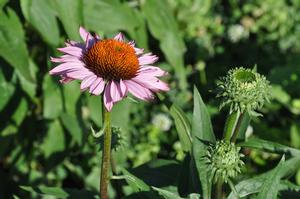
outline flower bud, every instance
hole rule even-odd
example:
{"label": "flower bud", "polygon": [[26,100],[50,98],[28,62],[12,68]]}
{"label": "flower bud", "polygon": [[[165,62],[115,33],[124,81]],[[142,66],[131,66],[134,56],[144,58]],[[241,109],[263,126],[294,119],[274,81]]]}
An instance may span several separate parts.
{"label": "flower bud", "polygon": [[217,97],[222,98],[222,102],[220,106],[220,109],[227,105],[230,106],[230,113],[239,111],[240,112],[247,111],[251,115],[255,116],[260,115],[254,111],[261,108],[266,103],[264,102],[269,102],[270,94],[270,85],[268,80],[263,76],[253,70],[240,67],[241,68],[236,68],[229,71],[227,76],[221,78],[217,84],[218,88],[218,93]]}

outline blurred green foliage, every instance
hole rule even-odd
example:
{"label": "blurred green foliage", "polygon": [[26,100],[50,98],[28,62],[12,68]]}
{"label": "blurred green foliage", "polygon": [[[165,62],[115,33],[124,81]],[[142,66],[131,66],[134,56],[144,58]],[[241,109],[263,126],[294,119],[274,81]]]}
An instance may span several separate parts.
{"label": "blurred green foliage", "polygon": [[[127,172],[135,175],[152,185],[159,194],[151,198],[171,198],[172,194],[159,188],[168,187],[170,192],[179,181],[174,174],[180,173],[180,165],[185,164],[188,158],[185,154],[190,150],[200,154],[201,148],[193,148],[190,143],[192,123],[195,132],[203,127],[192,119],[194,110],[203,107],[201,96],[194,93],[198,100],[193,107],[193,86],[198,87],[208,110],[193,118],[210,115],[214,124],[213,128],[220,139],[226,115],[223,111],[218,114],[218,103],[213,92],[217,78],[224,75],[227,70],[236,66],[253,67],[256,63],[259,71],[271,81],[274,100],[262,110],[264,116],[253,121],[246,134],[297,148],[300,148],[300,26],[300,0],[255,0],[247,1],[229,0],[223,1],[211,0],[46,0],[0,0],[0,145],[0,198],[10,198],[14,195],[20,198],[38,198],[37,194],[25,192],[29,186],[45,186],[68,187],[91,190],[85,194],[91,195],[99,189],[99,167],[101,152],[91,133],[90,126],[98,130],[102,127],[101,98],[79,92],[79,82],[73,82],[67,85],[61,86],[56,77],[49,76],[48,71],[53,67],[48,58],[59,54],[55,49],[68,39],[79,40],[78,30],[80,25],[105,37],[109,37],[121,30],[130,39],[135,40],[138,46],[159,55],[159,66],[171,73],[166,80],[173,89],[167,95],[165,100],[176,105],[170,106],[159,99],[151,103],[137,102],[127,99],[117,104],[113,111],[113,125],[121,128],[121,136],[127,142],[118,151],[113,153],[118,172],[125,168],[138,167]],[[279,156],[250,149],[250,156],[246,159],[247,169],[245,176],[251,176],[274,167],[279,160]],[[137,181],[124,188],[126,195],[134,195],[135,190],[148,190],[148,186]],[[178,161],[160,161],[142,165],[155,158],[176,159]],[[58,193],[62,197],[78,193],[73,190]],[[280,162],[273,172],[277,172],[282,168],[282,164],[291,164],[287,161]],[[297,174],[292,180],[300,185],[300,168]],[[35,192],[46,193],[56,190],[41,188]],[[156,182],[148,176],[159,179],[160,174],[167,176]],[[179,192],[186,192],[187,187],[179,186]],[[203,167],[200,162],[195,161],[197,169]],[[263,184],[264,189],[268,189],[268,184]],[[110,189],[112,198],[116,194]],[[168,180],[168,176],[174,177],[165,182],[161,180]],[[185,195],[190,198],[199,196]]]}

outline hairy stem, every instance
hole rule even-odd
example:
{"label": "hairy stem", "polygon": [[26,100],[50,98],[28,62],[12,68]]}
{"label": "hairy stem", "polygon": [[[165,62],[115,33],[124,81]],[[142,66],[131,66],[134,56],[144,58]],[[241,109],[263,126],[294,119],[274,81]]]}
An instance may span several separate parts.
{"label": "hairy stem", "polygon": [[109,175],[110,158],[111,154],[111,112],[107,111],[105,107],[103,106],[104,115],[103,113],[104,119],[104,138],[103,149],[102,160],[101,169],[100,188],[100,198],[103,199],[108,199],[108,186],[110,178]]}

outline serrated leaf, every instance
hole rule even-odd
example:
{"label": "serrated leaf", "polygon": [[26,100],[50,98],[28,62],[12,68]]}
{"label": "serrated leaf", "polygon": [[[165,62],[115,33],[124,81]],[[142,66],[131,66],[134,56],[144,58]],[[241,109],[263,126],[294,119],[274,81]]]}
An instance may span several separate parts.
{"label": "serrated leaf", "polygon": [[284,154],[289,154],[293,156],[299,156],[300,154],[300,150],[290,147],[280,144],[265,140],[257,138],[252,138],[247,141],[242,143],[237,144],[242,147],[254,148],[267,151],[268,152]]}
{"label": "serrated leaf", "polygon": [[89,199],[96,198],[96,193],[90,191],[84,190],[80,190],[65,188],[64,189],[57,187],[50,187],[42,186],[36,187],[24,186],[20,186],[20,188],[24,190],[32,193],[36,193],[43,196],[53,196],[57,198],[64,199],[70,198],[75,199],[83,199],[81,198]]}
{"label": "serrated leaf", "polygon": [[82,144],[83,136],[82,130],[79,125],[76,118],[75,117],[71,115],[66,113],[62,113],[60,117],[63,124],[68,131],[72,137],[72,140],[79,145],[81,145]]}
{"label": "serrated leaf", "polygon": [[170,113],[173,118],[174,119],[176,128],[183,150],[187,152],[191,150],[191,126],[189,121],[185,114],[177,105],[173,104],[170,109]]}
{"label": "serrated leaf", "polygon": [[46,75],[43,82],[44,101],[43,106],[43,112],[44,118],[49,119],[54,119],[58,117],[61,113],[63,109],[62,95],[60,90],[59,87],[59,83],[54,81],[51,76],[47,75]]}
{"label": "serrated leaf", "polygon": [[81,23],[82,25],[82,19],[81,19],[83,12],[83,5],[82,0],[56,0],[54,1],[55,9],[56,9],[58,14],[58,18],[61,20],[65,30],[67,33],[70,39],[74,40],[78,40],[80,39],[79,32],[79,27]]}
{"label": "serrated leaf", "polygon": [[59,44],[59,32],[58,25],[56,20],[55,13],[47,0],[22,0],[21,2],[20,0],[22,12],[27,21],[33,25],[38,31],[47,43],[51,45],[56,46]]}
{"label": "serrated leaf", "polygon": [[28,58],[28,53],[25,41],[23,28],[19,19],[15,12],[9,8],[7,10],[7,15],[0,9],[0,44],[1,42],[0,49],[0,56],[4,58],[9,64],[15,68],[19,76],[23,76],[27,80],[31,82],[35,82],[34,78],[31,74],[28,65],[29,65]]}
{"label": "serrated leaf", "polygon": [[65,147],[65,137],[62,126],[61,125],[58,120],[55,120],[55,121],[51,123],[48,131],[46,136],[44,138],[43,142],[40,146],[43,151],[46,158],[49,158],[53,153],[60,152],[64,151]]}

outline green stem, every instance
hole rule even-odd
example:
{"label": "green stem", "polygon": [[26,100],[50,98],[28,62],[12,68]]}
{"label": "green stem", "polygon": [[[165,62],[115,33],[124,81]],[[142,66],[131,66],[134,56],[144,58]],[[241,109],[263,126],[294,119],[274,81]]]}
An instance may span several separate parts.
{"label": "green stem", "polygon": [[223,184],[222,180],[218,180],[216,186],[216,193],[215,198],[218,199],[222,199],[223,195]]}
{"label": "green stem", "polygon": [[103,105],[104,117],[104,139],[102,159],[101,171],[100,186],[100,198],[103,199],[108,199],[108,186],[110,178],[109,177],[110,155],[111,157],[111,112],[107,111],[105,107]]}
{"label": "green stem", "polygon": [[239,132],[243,119],[244,115],[244,113],[240,113],[238,118],[237,123],[234,130],[230,140],[231,142],[235,142]]}

